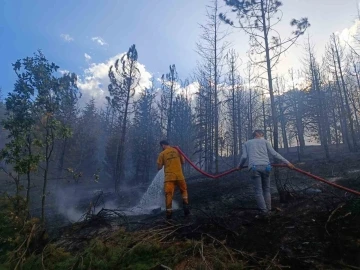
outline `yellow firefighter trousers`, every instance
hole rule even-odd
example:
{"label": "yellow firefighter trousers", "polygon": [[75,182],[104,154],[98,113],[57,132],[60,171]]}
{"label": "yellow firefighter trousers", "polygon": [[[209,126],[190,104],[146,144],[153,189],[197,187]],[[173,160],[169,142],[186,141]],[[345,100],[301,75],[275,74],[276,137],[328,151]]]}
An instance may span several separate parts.
{"label": "yellow firefighter trousers", "polygon": [[167,212],[172,212],[172,202],[175,189],[176,186],[178,186],[180,190],[182,196],[183,202],[186,206],[188,203],[188,198],[187,185],[185,181],[186,180],[177,180],[173,181],[166,181],[164,184],[165,193],[166,209]]}

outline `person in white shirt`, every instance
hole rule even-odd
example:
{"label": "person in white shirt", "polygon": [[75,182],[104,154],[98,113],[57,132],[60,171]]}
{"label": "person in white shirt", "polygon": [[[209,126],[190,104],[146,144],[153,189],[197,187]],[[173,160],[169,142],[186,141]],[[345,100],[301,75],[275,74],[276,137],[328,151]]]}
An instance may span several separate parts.
{"label": "person in white shirt", "polygon": [[271,209],[270,179],[271,166],[269,156],[270,155],[279,160],[287,164],[290,169],[295,169],[294,165],[292,164],[278,153],[276,152],[268,141],[264,139],[264,133],[260,130],[255,130],[253,133],[253,139],[247,141],[243,146],[243,150],[242,154],[238,168],[240,170],[242,169],[246,161],[248,161],[248,167],[251,172],[251,178],[254,182],[255,196],[258,206],[262,213],[266,215],[270,213]]}

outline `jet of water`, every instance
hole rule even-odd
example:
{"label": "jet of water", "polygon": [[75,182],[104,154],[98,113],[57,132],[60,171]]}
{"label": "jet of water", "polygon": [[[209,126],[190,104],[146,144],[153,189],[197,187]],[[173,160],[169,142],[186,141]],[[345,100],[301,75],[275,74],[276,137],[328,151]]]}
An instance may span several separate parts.
{"label": "jet of water", "polygon": [[[136,214],[149,214],[152,210],[156,209],[161,208],[161,210],[165,210],[165,206],[164,183],[164,169],[160,169],[151,183],[147,190],[142,197],[138,205],[131,209],[131,213]],[[177,209],[178,205],[174,202],[173,203],[172,209]]]}
{"label": "jet of water", "polygon": [[164,169],[162,169],[158,171],[158,172],[151,183],[147,190],[144,194],[140,201],[140,202],[137,207],[142,208],[155,208],[159,207],[163,208],[165,207],[164,188]]}

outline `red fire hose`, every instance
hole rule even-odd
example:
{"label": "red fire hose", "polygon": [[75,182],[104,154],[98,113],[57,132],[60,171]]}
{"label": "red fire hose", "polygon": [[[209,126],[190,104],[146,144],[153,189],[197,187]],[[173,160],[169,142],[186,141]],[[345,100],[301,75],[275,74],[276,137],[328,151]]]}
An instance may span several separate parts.
{"label": "red fire hose", "polygon": [[[356,195],[360,196],[360,192],[331,182],[312,174],[295,167],[293,170],[310,177],[314,179],[322,182],[332,186],[343,190]],[[178,151],[193,168],[202,174],[210,178],[215,179],[219,178],[234,172],[239,170],[235,168],[216,175],[212,175],[205,172],[196,166],[184,153],[179,147],[175,146],[173,147],[178,150]],[[288,166],[284,164],[272,164],[272,166],[277,167],[284,167],[288,168]]]}

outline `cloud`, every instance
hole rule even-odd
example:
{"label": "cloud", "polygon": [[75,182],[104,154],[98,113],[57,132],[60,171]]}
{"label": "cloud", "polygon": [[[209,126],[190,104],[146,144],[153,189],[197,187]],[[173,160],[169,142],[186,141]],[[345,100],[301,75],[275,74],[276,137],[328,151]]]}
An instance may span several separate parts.
{"label": "cloud", "polygon": [[195,81],[191,83],[190,83],[184,90],[187,95],[191,97],[192,96],[199,91],[200,84],[196,81]]}
{"label": "cloud", "polygon": [[59,69],[58,72],[62,75],[70,73],[70,71],[61,69]]}
{"label": "cloud", "polygon": [[[81,91],[83,95],[81,100],[86,103],[89,99],[94,98],[97,105],[100,107],[105,104],[106,100],[105,98],[109,95],[108,86],[110,82],[108,77],[108,73],[110,66],[114,64],[116,60],[121,58],[125,53],[124,53],[113,56],[105,62],[99,63],[91,63],[87,69],[85,69],[83,74],[79,76],[78,81],[78,86]],[[152,75],[146,70],[145,66],[138,62],[138,68],[140,72],[141,76],[138,88],[136,90],[136,95],[142,90],[147,87],[151,87],[151,81]]]}
{"label": "cloud", "polygon": [[67,42],[71,42],[74,41],[74,38],[72,37],[68,34],[61,34],[60,36],[63,40]]}
{"label": "cloud", "polygon": [[93,58],[91,56],[86,53],[85,52],[84,56],[87,61],[91,60]]}
{"label": "cloud", "polygon": [[354,24],[348,28],[343,29],[341,32],[337,32],[335,33],[339,38],[342,45],[350,44],[352,46],[356,45],[357,40],[353,37],[355,37],[360,34],[360,20],[356,20]]}
{"label": "cloud", "polygon": [[[198,81],[194,81],[192,82],[187,83],[189,84],[185,84],[178,82],[176,82],[174,86],[175,92],[174,90],[175,95],[178,95],[183,96],[191,100],[192,105],[195,106],[196,99],[196,95],[194,94],[198,93],[200,85]],[[163,94],[163,90],[161,86],[162,82],[161,78],[156,78],[155,81],[155,100],[160,103],[162,92]],[[171,84],[167,82],[166,83],[169,87],[170,85]]]}
{"label": "cloud", "polygon": [[99,37],[93,37],[92,39],[93,41],[98,43],[99,45],[103,46],[108,45],[103,38]]}

